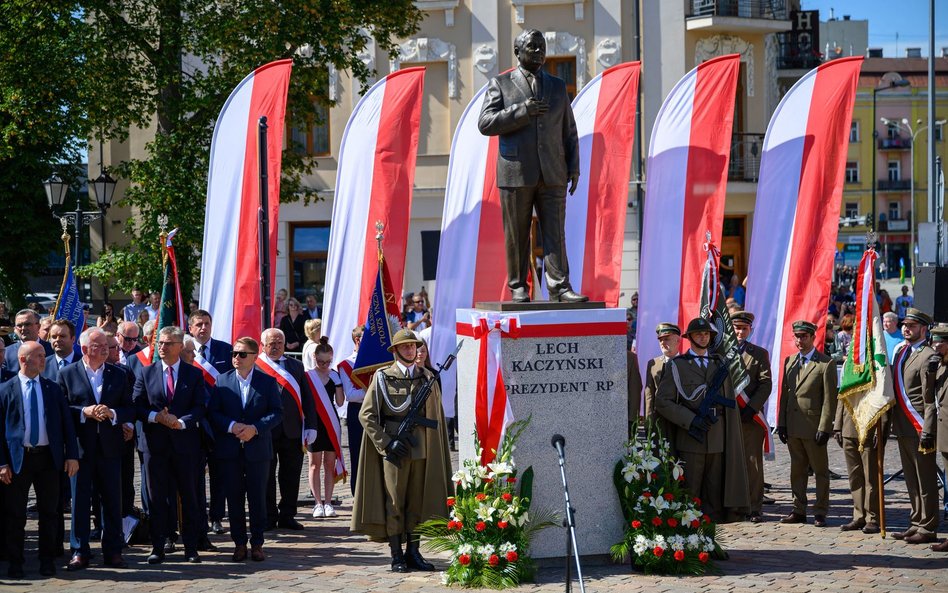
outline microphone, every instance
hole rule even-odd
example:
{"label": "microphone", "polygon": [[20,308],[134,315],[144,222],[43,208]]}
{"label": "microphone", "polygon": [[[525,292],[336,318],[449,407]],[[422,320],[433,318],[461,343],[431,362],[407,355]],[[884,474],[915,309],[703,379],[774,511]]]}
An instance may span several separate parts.
{"label": "microphone", "polygon": [[565,458],[565,453],[564,449],[565,445],[565,439],[562,435],[558,434],[554,434],[551,439],[551,445],[557,450],[558,454],[561,458]]}

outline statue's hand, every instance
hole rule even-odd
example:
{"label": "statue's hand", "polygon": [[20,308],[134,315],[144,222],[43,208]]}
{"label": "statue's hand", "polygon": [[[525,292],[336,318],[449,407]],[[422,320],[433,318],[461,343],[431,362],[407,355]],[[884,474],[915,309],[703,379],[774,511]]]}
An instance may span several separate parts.
{"label": "statue's hand", "polygon": [[579,174],[575,173],[570,175],[569,180],[569,185],[568,192],[570,196],[574,194],[578,184]]}
{"label": "statue's hand", "polygon": [[541,115],[547,113],[549,109],[549,105],[547,101],[533,98],[529,98],[525,103],[527,110],[529,116]]}

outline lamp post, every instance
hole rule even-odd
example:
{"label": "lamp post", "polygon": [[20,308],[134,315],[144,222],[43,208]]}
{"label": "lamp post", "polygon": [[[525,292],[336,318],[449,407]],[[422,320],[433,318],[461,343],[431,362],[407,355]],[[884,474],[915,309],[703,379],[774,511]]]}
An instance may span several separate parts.
{"label": "lamp post", "polygon": [[[94,180],[90,180],[90,185],[95,195],[96,201],[101,213],[100,222],[100,228],[102,243],[102,249],[104,252],[106,245],[106,224],[105,215],[111,204],[116,188],[117,183],[102,166],[100,155],[100,175]],[[108,286],[103,282],[103,301],[109,301]]]}
{"label": "lamp post", "polygon": [[87,226],[104,215],[110,206],[116,183],[104,172],[92,184],[97,199],[98,210],[86,211],[82,210],[82,199],[77,195],[76,210],[73,212],[60,212],[64,201],[69,189],[69,183],[61,179],[58,175],[54,175],[44,182],[44,187],[52,213],[57,218],[73,224],[75,230],[73,264],[79,265],[80,234],[82,227]]}
{"label": "lamp post", "polygon": [[878,219],[877,216],[877,202],[876,197],[877,183],[876,174],[878,143],[878,131],[876,128],[876,111],[877,95],[879,92],[893,88],[910,86],[910,82],[904,79],[888,80],[886,86],[873,88],[872,93],[872,112],[871,119],[873,127],[872,138],[873,136],[873,144],[871,168],[872,184],[872,202],[871,206],[872,220],[871,230],[877,230]]}

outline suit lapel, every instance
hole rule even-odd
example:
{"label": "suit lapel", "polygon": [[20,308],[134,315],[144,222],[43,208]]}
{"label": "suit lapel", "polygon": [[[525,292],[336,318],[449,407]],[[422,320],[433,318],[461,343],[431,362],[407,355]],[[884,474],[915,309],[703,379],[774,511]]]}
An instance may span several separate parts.
{"label": "suit lapel", "polygon": [[511,74],[511,79],[523,95],[525,100],[532,97],[532,91],[523,73],[518,66]]}
{"label": "suit lapel", "polygon": [[802,384],[815,367],[817,363],[815,359],[815,352],[814,356],[810,358],[809,362],[805,365],[800,374],[797,383],[798,385]]}

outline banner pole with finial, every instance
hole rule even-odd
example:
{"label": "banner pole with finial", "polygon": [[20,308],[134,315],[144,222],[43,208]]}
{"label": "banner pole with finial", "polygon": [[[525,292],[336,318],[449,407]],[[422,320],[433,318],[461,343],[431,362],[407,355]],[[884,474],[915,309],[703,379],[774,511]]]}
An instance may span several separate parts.
{"label": "banner pole with finial", "polygon": [[68,232],[68,219],[64,216],[59,219],[62,230],[61,240],[64,242],[65,260],[64,275],[60,290],[50,316],[56,320],[58,314],[63,293],[63,287],[65,286],[71,264],[71,258],[70,243],[71,237]]}
{"label": "banner pole with finial", "polygon": [[[884,488],[884,451],[883,424],[881,417],[876,423],[877,472],[877,485],[879,501],[879,522],[881,537],[886,539],[885,499]],[[867,250],[875,250],[875,244],[877,240],[876,232],[871,228],[866,234]],[[875,267],[874,265],[872,270],[873,278],[873,288],[875,285]]]}

